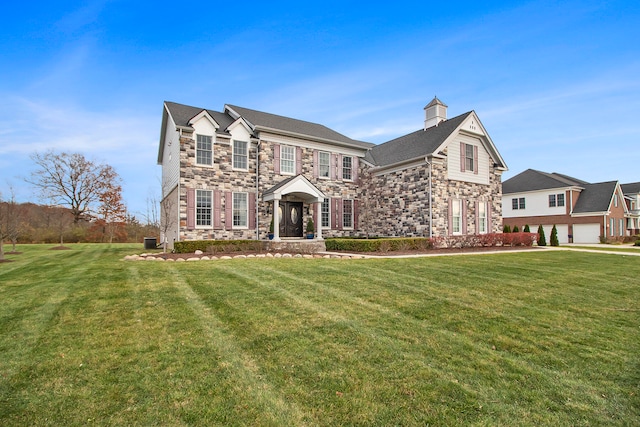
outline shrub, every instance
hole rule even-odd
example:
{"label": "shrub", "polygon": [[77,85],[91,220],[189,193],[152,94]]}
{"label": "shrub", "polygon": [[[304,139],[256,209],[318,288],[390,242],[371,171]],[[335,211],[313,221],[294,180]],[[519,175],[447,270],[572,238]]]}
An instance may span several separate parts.
{"label": "shrub", "polygon": [[503,229],[503,233],[510,233],[511,231],[511,229],[509,225],[504,225]]}
{"label": "shrub", "polygon": [[537,233],[538,235],[538,246],[546,246],[547,244],[543,226],[541,225],[539,225]]}
{"label": "shrub", "polygon": [[550,245],[553,246],[559,246],[559,242],[557,234],[557,229],[555,223],[552,228],[550,239]]}
{"label": "shrub", "polygon": [[192,240],[188,241],[174,242],[174,251],[177,253],[192,253],[198,250],[209,253],[228,252],[258,252],[262,250],[262,242],[255,240]]}
{"label": "shrub", "polygon": [[519,233],[520,231],[517,225],[515,225],[512,231],[514,233]]}
{"label": "shrub", "polygon": [[640,240],[636,240],[634,244],[634,246],[640,246]]}
{"label": "shrub", "polygon": [[523,231],[523,232],[530,233],[530,228],[528,224],[525,224]]}

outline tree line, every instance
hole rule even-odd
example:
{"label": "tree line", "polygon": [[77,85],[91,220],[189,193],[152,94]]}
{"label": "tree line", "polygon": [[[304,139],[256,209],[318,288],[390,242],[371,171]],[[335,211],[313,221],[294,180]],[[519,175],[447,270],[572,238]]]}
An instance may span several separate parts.
{"label": "tree line", "polygon": [[30,156],[36,167],[26,181],[32,184],[45,204],[17,203],[11,188],[4,192],[0,192],[0,259],[4,258],[4,243],[11,243],[14,251],[16,243],[58,243],[62,246],[66,242],[140,242],[144,236],[158,236],[159,228],[155,206],[151,206],[151,213],[143,224],[134,216],[128,213],[122,197],[122,181],[114,168],[107,164],[90,160],[80,153],[58,153],[50,150],[43,153],[35,153]]}

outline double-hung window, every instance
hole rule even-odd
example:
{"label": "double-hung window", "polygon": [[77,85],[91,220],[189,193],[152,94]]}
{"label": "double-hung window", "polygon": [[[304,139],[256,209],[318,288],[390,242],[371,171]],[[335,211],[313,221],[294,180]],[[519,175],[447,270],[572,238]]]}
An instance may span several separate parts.
{"label": "double-hung window", "polygon": [[478,232],[479,234],[483,234],[487,232],[487,203],[485,202],[479,202],[478,205]]}
{"label": "double-hung window", "polygon": [[474,154],[474,146],[469,144],[465,144],[465,171],[469,171],[473,172],[474,170],[475,163]]}
{"label": "double-hung window", "polygon": [[233,192],[233,208],[232,206],[233,214],[233,228],[246,228],[248,225],[248,194],[243,192]]}
{"label": "double-hung window", "polygon": [[292,146],[282,145],[280,148],[280,172],[284,174],[295,174],[295,165],[296,161],[295,156],[296,148]]}
{"label": "double-hung window", "polygon": [[353,228],[354,224],[354,201],[349,199],[343,201],[343,228],[348,229]]}
{"label": "double-hung window", "polygon": [[196,144],[196,163],[200,165],[212,165],[213,161],[213,157],[212,153],[213,149],[211,136],[201,135],[198,134]]}
{"label": "double-hung window", "polygon": [[318,154],[318,165],[319,169],[318,172],[318,176],[322,178],[329,178],[330,174],[330,153],[319,151]]}
{"label": "double-hung window", "polygon": [[564,207],[565,205],[564,195],[565,196],[562,192],[561,194],[557,194],[556,198],[557,200],[557,206],[560,207]]}
{"label": "double-hung window", "polygon": [[553,194],[549,195],[549,207],[563,207],[564,205],[564,194],[560,193],[561,194]]}
{"label": "double-hung window", "polygon": [[342,178],[345,180],[352,180],[352,172],[353,158],[350,156],[343,156],[342,161]]}
{"label": "double-hung window", "polygon": [[330,226],[330,204],[329,199],[325,198],[322,203],[321,210],[321,224],[323,228],[329,228]]}
{"label": "double-hung window", "polygon": [[462,234],[462,200],[452,200],[452,212],[451,216],[452,222],[452,234]]}
{"label": "double-hung window", "polygon": [[212,190],[196,190],[196,227],[210,227],[212,224],[212,212],[213,208],[212,199]]}
{"label": "double-hung window", "polygon": [[233,143],[233,161],[232,159],[234,169],[247,170],[248,168],[248,141],[238,141],[234,140]]}
{"label": "double-hung window", "polygon": [[556,207],[556,196],[555,194],[551,194],[550,196],[549,194],[549,207]]}

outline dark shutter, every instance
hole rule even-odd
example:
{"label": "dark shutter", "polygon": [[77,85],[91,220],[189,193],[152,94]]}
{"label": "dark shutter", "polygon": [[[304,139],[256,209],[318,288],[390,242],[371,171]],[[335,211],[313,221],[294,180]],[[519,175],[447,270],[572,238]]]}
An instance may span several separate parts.
{"label": "dark shutter", "polygon": [[353,219],[354,223],[353,225],[354,231],[358,229],[359,209],[359,204],[360,206],[359,200],[354,200],[353,203]]}
{"label": "dark shutter", "polygon": [[462,200],[461,203],[462,207],[461,212],[461,230],[463,235],[467,235],[467,204],[466,200]]}

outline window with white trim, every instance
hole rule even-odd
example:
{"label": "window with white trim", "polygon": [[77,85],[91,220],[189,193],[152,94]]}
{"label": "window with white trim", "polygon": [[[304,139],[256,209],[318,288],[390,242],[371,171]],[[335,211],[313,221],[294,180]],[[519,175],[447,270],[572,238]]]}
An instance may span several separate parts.
{"label": "window with white trim", "polygon": [[610,236],[614,236],[615,234],[615,222],[613,218],[610,218],[610,225],[609,223],[610,231]]}
{"label": "window with white trim", "polygon": [[465,144],[465,171],[469,171],[473,172],[474,170],[475,163],[474,154],[474,146],[470,144]]}
{"label": "window with white trim", "polygon": [[549,207],[556,207],[556,196],[555,194],[551,194],[550,196],[549,194]]}
{"label": "window with white trim", "polygon": [[248,141],[239,141],[233,140],[233,153],[232,157],[233,169],[248,170]]}
{"label": "window with white trim", "polygon": [[318,165],[319,169],[318,172],[318,176],[322,178],[329,178],[330,174],[330,153],[319,151],[318,154]]}
{"label": "window with white trim", "polygon": [[452,222],[452,234],[462,234],[462,200],[458,200],[454,199],[452,202],[452,216],[451,214]]}
{"label": "window with white trim", "polygon": [[354,201],[346,198],[343,202],[343,228],[349,229],[354,227]]}
{"label": "window with white trim", "polygon": [[487,233],[487,203],[482,201],[478,203],[478,232],[479,234],[483,234]]}
{"label": "window with white trim", "polygon": [[212,214],[213,210],[212,195],[212,190],[196,190],[196,227],[210,227],[212,224]]}
{"label": "window with white trim", "polygon": [[294,146],[280,145],[280,172],[283,174],[295,174],[295,153],[296,151]]}
{"label": "window with white trim", "polygon": [[213,156],[212,137],[205,135],[200,135],[198,134],[196,138],[196,163],[200,165],[213,165]]}
{"label": "window with white trim", "polygon": [[330,226],[330,203],[329,199],[325,198],[322,203],[321,208],[321,224],[323,228],[329,228]]}
{"label": "window with white trim", "polygon": [[624,234],[624,219],[619,219],[619,236],[623,236]]}
{"label": "window with white trim", "polygon": [[557,206],[560,207],[564,207],[565,205],[565,195],[562,193],[559,194],[558,193],[556,197],[557,201]]}
{"label": "window with white trim", "polygon": [[243,192],[233,192],[233,228],[246,228],[248,225],[248,194]]}
{"label": "window with white trim", "polygon": [[525,198],[512,198],[512,209],[515,210],[521,210],[525,209]]}
{"label": "window with white trim", "polygon": [[617,207],[618,207],[618,198],[616,194],[615,193],[613,197],[614,201],[614,206]]}
{"label": "window with white trim", "polygon": [[342,161],[342,178],[345,180],[352,180],[352,172],[353,158],[350,156],[343,156]]}

